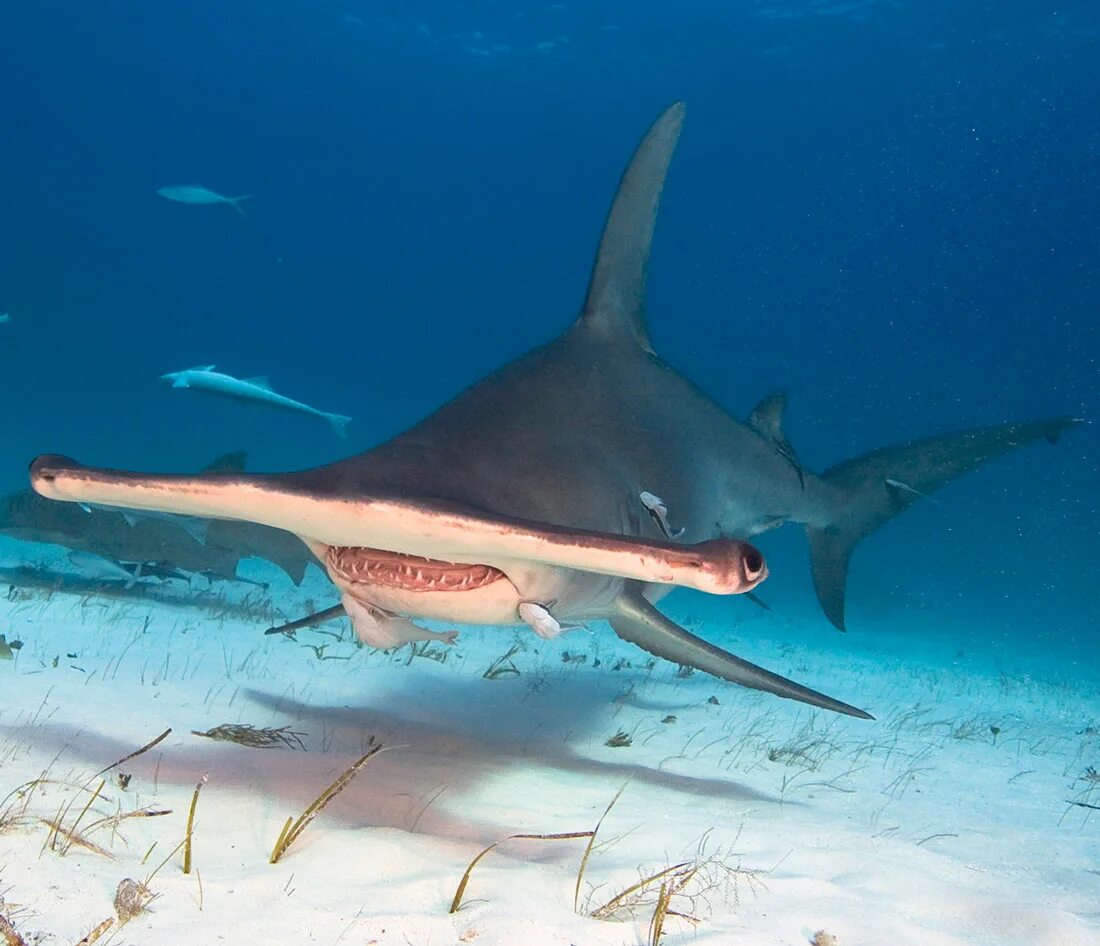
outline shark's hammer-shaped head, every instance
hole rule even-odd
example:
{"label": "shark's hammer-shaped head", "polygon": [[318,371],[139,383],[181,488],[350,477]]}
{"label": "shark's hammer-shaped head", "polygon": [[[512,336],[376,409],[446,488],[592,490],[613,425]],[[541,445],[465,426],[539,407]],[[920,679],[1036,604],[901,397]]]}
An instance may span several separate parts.
{"label": "shark's hammer-shaped head", "polygon": [[[469,623],[516,624],[521,602],[557,600],[587,575],[689,587],[719,595],[750,591],[768,575],[763,557],[752,545],[732,539],[715,539],[688,545],[564,527],[503,516],[429,497],[405,496],[394,490],[324,492],[304,487],[310,476],[209,473],[192,476],[139,474],[85,467],[66,458],[46,455],[35,460],[29,472],[33,489],[47,498],[199,516],[253,521],[294,533],[310,546],[341,591],[387,610],[408,615]],[[595,593],[587,604],[591,613],[576,613],[570,617],[600,617],[600,605],[610,606]]]}

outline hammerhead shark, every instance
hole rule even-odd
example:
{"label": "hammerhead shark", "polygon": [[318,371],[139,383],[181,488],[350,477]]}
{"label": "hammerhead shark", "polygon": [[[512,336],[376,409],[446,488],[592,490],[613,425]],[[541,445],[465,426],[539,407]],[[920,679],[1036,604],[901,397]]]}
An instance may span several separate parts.
{"label": "hammerhead shark", "polygon": [[526,624],[543,637],[553,637],[574,622],[606,618],[618,636],[660,657],[736,683],[849,715],[871,719],[868,713],[758,667],[686,631],[661,613],[654,604],[677,585],[718,594],[751,592],[768,574],[763,555],[746,540],[785,522],[801,523],[810,537],[814,586],[828,619],[843,629],[845,583],[850,555],[859,539],[954,478],[1032,440],[1055,437],[1075,419],[1061,418],[967,430],[881,449],[816,475],[803,467],[780,426],[786,397],[768,396],[742,423],[654,354],[644,319],[645,274],[659,200],[685,112],[678,102],[659,115],[630,160],[608,215],[581,313],[565,334],[496,371],[404,433],[368,451],[324,466],[277,474],[152,475],[86,467],[64,457],[42,455],[30,466],[31,486],[46,498],[261,523],[299,535],[325,566],[361,639],[379,648],[442,635],[413,624],[411,617],[475,624]]}

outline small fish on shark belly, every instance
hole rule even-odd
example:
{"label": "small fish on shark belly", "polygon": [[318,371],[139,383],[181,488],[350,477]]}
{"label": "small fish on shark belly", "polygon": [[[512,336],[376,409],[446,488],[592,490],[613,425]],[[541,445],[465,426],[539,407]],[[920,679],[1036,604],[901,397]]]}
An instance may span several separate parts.
{"label": "small fish on shark belly", "polygon": [[348,416],[322,411],[273,391],[267,378],[260,376],[242,379],[214,370],[215,365],[205,365],[162,375],[160,380],[170,383],[173,388],[197,390],[229,398],[241,402],[259,404],[287,411],[309,414],[327,421],[335,433],[342,438],[347,437],[347,427],[351,420]]}
{"label": "small fish on shark belly", "polygon": [[244,212],[239,205],[240,202],[250,198],[254,195],[242,195],[234,197],[226,197],[202,186],[194,185],[174,185],[159,188],[156,193],[169,200],[180,203],[197,205],[228,204],[244,217]]}
{"label": "small fish on shark belly", "polygon": [[[717,594],[750,594],[769,574],[762,554],[743,539],[788,522],[802,524],[810,541],[812,582],[827,619],[843,630],[845,585],[851,553],[862,538],[952,480],[1027,443],[1056,437],[1079,421],[1068,416],[959,431],[871,451],[817,475],[804,466],[781,429],[786,396],[769,395],[743,423],[658,357],[650,342],[644,314],[645,274],[659,200],[684,117],[684,103],[675,103],[660,115],[634,151],[607,216],[580,316],[564,334],[492,374],[404,433],[367,451],[320,467],[264,476],[241,473],[164,476],[85,467],[62,456],[40,456],[30,467],[31,486],[47,498],[259,523],[298,535],[324,565],[362,639],[382,645],[425,638],[411,617],[475,624],[527,625],[543,637],[556,636],[572,622],[606,619],[619,637],[661,658],[749,687],[863,719],[867,712],[761,668],[679,627],[654,606],[663,591],[675,585]],[[205,368],[166,377],[183,386],[201,378],[220,394],[244,396],[243,383]]]}

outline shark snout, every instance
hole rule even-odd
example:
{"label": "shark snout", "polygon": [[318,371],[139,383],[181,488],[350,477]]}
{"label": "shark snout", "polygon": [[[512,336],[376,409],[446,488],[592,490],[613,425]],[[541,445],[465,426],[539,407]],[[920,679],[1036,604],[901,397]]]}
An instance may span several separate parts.
{"label": "shark snout", "polygon": [[677,584],[714,594],[741,594],[750,591],[768,576],[768,569],[763,554],[753,546],[745,542],[730,538],[718,538],[679,548],[684,550],[685,561],[671,563],[676,570],[682,570],[671,583]]}

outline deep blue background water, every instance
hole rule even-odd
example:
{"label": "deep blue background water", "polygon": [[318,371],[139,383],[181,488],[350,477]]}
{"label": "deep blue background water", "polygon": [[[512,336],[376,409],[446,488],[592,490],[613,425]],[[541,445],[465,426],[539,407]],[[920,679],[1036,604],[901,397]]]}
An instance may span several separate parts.
{"label": "deep blue background water", "polygon": [[[384,2],[109,3],[0,4],[0,309],[13,315],[0,332],[6,411],[0,485],[23,486],[26,461],[43,450],[117,466],[188,469],[225,450],[246,446],[261,469],[308,465],[362,448],[405,427],[494,367],[564,329],[579,307],[603,216],[624,162],[650,120],[672,99],[688,100],[688,120],[665,194],[651,266],[650,319],[657,350],[738,414],[776,387],[792,392],[788,434],[810,467],[821,468],[866,449],[959,426],[1066,413],[1097,418],[1100,399],[1100,9],[1092,2],[793,0],[669,3]],[[974,475],[870,540],[854,566],[852,609],[869,627],[935,599],[940,614],[999,625],[1007,646],[1056,643],[1085,664],[1100,641],[1100,431],[1075,430],[1055,451],[1041,444]],[[207,362],[239,376],[268,374],[279,392],[358,418],[347,444],[320,423],[166,389],[159,374]],[[244,219],[227,207],[184,207],[155,195],[166,184],[201,184],[225,194],[253,193]],[[809,593],[798,536],[773,539],[774,595]]]}

